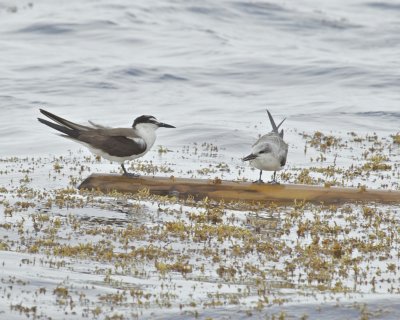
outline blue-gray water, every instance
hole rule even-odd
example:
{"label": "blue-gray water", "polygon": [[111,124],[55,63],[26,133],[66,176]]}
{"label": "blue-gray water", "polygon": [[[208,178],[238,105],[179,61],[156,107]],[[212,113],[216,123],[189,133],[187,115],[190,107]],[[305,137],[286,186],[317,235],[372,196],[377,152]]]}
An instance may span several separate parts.
{"label": "blue-gray water", "polygon": [[[177,129],[159,130],[158,142],[172,151],[181,150],[183,145],[206,142],[223,148],[218,161],[243,165],[239,159],[248,153],[257,135],[271,130],[264,109],[269,109],[278,121],[285,117],[285,138],[289,143],[288,166],[294,167],[309,164],[309,157],[304,155],[304,141],[299,142],[298,132],[333,132],[342,135],[352,131],[362,134],[375,132],[384,137],[400,131],[400,1],[335,0],[263,1],[203,0],[92,1],[73,0],[65,1],[43,0],[37,1],[0,1],[0,157],[31,155],[41,156],[65,154],[69,149],[76,151],[80,146],[55,135],[53,131],[37,122],[40,107],[77,122],[84,122],[89,119],[101,124],[113,126],[129,126],[135,117],[144,114],[152,114],[162,121],[175,125]],[[320,301],[286,305],[269,309],[274,314],[283,310],[293,319],[307,313],[311,319],[338,319],[356,319],[360,317],[359,308],[343,301],[340,309],[332,302],[322,306]],[[399,319],[398,295],[378,295],[366,300],[372,310],[380,310],[376,318]],[[208,157],[200,164],[179,152],[175,156],[165,155],[164,162],[173,161],[177,174],[207,166]],[[234,310],[209,308],[202,315],[222,319],[248,317]],[[29,272],[15,268],[21,262],[19,253],[3,251],[9,272]],[[34,177],[47,188],[66,187],[61,181]],[[173,309],[170,318],[186,317]],[[87,277],[72,270],[79,282]],[[46,270],[31,277],[41,279],[47,274]],[[16,182],[21,180],[23,173],[14,172]],[[57,279],[63,282],[65,276],[62,269]],[[261,318],[268,315],[255,313],[252,318]],[[247,178],[255,178],[259,174],[255,172]],[[346,154],[348,163],[354,161]],[[115,163],[111,168],[119,170]]]}
{"label": "blue-gray water", "polygon": [[267,106],[277,118],[287,117],[286,128],[302,130],[377,132],[386,135],[400,131],[400,78],[399,57],[400,35],[400,1],[379,2],[354,0],[326,1],[183,1],[49,1],[3,1],[0,5],[0,109],[0,156],[59,153],[76,146],[71,142],[61,141],[35,120],[40,107],[80,122],[90,119],[109,125],[128,126],[139,114],[151,114],[166,122],[175,124],[179,129],[162,131],[160,143],[171,148],[196,141],[209,141],[227,147],[227,153],[236,153],[261,131],[253,126],[265,121],[265,131],[270,129],[264,112]]}

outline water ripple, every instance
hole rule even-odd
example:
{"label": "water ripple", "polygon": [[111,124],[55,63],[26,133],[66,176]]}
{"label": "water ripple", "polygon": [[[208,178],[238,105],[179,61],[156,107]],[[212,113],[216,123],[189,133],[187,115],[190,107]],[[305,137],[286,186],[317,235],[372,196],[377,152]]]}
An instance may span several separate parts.
{"label": "water ripple", "polygon": [[35,23],[28,26],[20,29],[15,32],[20,33],[37,34],[50,35],[58,35],[87,30],[91,31],[110,27],[117,26],[117,23],[110,20],[98,20],[85,23]]}
{"label": "water ripple", "polygon": [[[73,114],[75,119],[87,119],[95,109],[99,116],[99,122],[105,118],[119,124],[120,118],[117,114],[132,113],[131,104],[135,101],[134,113],[155,114],[160,118],[176,120],[184,134],[161,131],[170,147],[183,142],[202,140],[217,140],[221,145],[238,142],[225,140],[224,133],[259,121],[267,104],[273,113],[293,119],[300,128],[324,127],[328,130],[373,130],[386,133],[398,130],[399,89],[400,75],[398,67],[399,28],[397,18],[400,7],[399,2],[366,0],[339,0],[335,2],[311,0],[301,3],[266,0],[225,0],[218,2],[207,0],[200,2],[186,0],[137,2],[120,0],[114,4],[105,0],[82,2],[73,0],[61,5],[53,1],[45,1],[38,6],[18,5],[18,10],[6,10],[13,5],[0,4],[2,27],[0,31],[0,46],[2,50],[0,85],[2,89],[0,106],[7,111],[2,114],[3,127],[7,127],[0,138],[0,145],[7,145],[10,154],[18,154],[25,150],[39,149],[51,140],[51,135],[43,135],[36,141],[26,142],[26,132],[18,127],[29,128],[36,116],[38,101],[65,115]],[[354,113],[345,116],[336,110],[350,110]],[[199,123],[199,128],[192,125],[194,119]],[[373,120],[377,116],[382,124]],[[373,111],[383,114],[367,114]],[[14,142],[10,143],[10,131]],[[314,117],[317,112],[322,118]]]}
{"label": "water ripple", "polygon": [[167,73],[162,75],[159,78],[159,80],[166,81],[187,81],[190,80],[184,77],[180,76],[179,76],[172,74]]}
{"label": "water ripple", "polygon": [[400,5],[399,3],[387,2],[369,2],[365,4],[367,6],[379,9],[388,10],[390,11],[393,10],[397,11],[400,10]]}
{"label": "water ripple", "polygon": [[40,23],[36,23],[26,27],[22,28],[17,31],[19,33],[33,33],[40,34],[53,35],[57,35],[72,32],[74,31],[75,24],[62,24]]}
{"label": "water ripple", "polygon": [[286,12],[288,10],[283,7],[283,6],[268,2],[263,2],[257,1],[253,2],[249,2],[237,1],[239,2],[234,2],[233,5],[247,13],[256,15],[260,15],[269,16],[274,12],[278,11],[282,12]]}

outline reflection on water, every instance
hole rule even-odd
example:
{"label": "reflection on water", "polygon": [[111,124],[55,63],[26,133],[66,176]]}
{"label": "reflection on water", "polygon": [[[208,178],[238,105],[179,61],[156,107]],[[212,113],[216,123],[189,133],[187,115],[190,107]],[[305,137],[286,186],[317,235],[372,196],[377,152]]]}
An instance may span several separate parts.
{"label": "reflection on water", "polygon": [[[112,203],[111,198],[108,202],[107,200],[100,205],[98,204],[91,207],[75,208],[73,210],[74,214],[74,218],[86,223],[93,223],[100,227],[109,225],[117,227],[126,227],[127,224],[132,224],[137,225],[145,223],[149,218],[149,210],[143,205],[125,203],[127,204],[116,203]],[[41,213],[51,214],[54,216],[67,217],[70,213],[70,209],[59,209],[55,210],[44,207],[38,207],[37,211]]]}

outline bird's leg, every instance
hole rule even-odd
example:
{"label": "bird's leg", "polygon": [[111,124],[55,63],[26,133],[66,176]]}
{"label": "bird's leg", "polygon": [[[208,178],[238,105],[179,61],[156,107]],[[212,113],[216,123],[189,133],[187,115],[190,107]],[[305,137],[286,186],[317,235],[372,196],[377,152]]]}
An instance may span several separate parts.
{"label": "bird's leg", "polygon": [[134,177],[136,178],[140,176],[139,175],[134,173],[129,173],[126,169],[123,163],[122,162],[121,166],[123,170],[124,174],[123,172],[123,176]]}
{"label": "bird's leg", "polygon": [[121,166],[124,173],[122,174],[124,175],[128,175],[128,173],[126,169],[125,168],[124,164],[122,162]]}
{"label": "bird's leg", "polygon": [[262,170],[260,170],[259,179],[253,182],[256,183],[263,183],[262,178],[261,180],[262,174]]}
{"label": "bird's leg", "polygon": [[271,184],[278,184],[280,183],[276,181],[276,171],[274,171],[273,178],[272,180],[267,183]]}

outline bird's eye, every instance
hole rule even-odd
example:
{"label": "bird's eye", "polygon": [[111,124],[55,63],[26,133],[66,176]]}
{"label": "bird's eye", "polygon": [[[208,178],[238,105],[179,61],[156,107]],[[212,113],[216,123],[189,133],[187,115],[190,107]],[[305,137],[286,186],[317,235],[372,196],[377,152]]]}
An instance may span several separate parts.
{"label": "bird's eye", "polygon": [[261,151],[258,153],[262,154],[266,152],[265,151]]}

